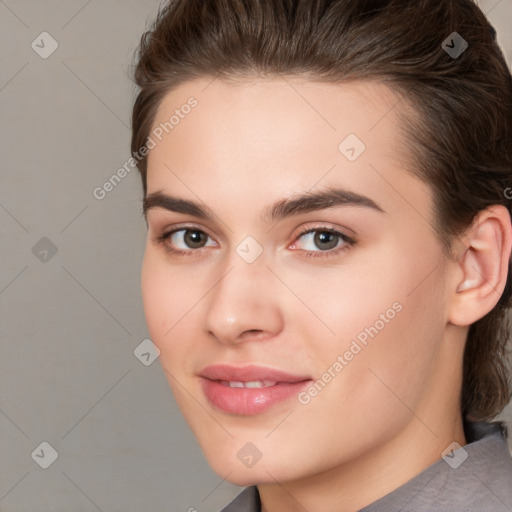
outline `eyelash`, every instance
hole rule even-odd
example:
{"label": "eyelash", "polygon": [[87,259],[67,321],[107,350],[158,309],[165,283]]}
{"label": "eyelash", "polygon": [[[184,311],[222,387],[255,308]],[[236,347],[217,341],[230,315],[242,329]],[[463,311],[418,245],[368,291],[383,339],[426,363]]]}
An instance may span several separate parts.
{"label": "eyelash", "polygon": [[[341,247],[323,251],[310,251],[299,249],[296,250],[304,253],[305,258],[326,258],[333,257],[357,244],[355,240],[345,234],[326,226],[317,226],[313,228],[305,228],[301,230],[295,239],[295,241],[307,234],[316,232],[329,233],[334,235],[341,239],[344,243]],[[187,225],[163,233],[155,238],[156,242],[165,246],[166,250],[170,253],[177,256],[201,256],[204,248],[186,250],[170,248],[166,243],[169,238],[175,233],[181,231],[197,231],[205,234],[209,237],[202,229],[192,225]]]}
{"label": "eyelash", "polygon": [[356,241],[350,237],[332,228],[325,226],[317,226],[313,228],[305,228],[300,231],[295,240],[298,240],[306,234],[318,232],[327,233],[334,235],[343,241],[343,245],[336,248],[324,251],[309,251],[297,249],[302,252],[306,258],[326,258],[333,257],[349,249],[356,244]]}

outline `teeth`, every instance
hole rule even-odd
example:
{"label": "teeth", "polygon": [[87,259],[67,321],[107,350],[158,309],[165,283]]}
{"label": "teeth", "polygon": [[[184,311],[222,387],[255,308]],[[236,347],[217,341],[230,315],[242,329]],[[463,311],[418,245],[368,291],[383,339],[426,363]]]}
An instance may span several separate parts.
{"label": "teeth", "polygon": [[267,387],[275,385],[275,382],[267,381],[250,381],[245,383],[244,387],[249,388],[258,388]]}
{"label": "teeth", "polygon": [[221,381],[222,385],[231,387],[232,388],[261,388],[273,386],[277,384],[275,381],[264,380],[262,381],[250,381],[246,382],[236,381]]}

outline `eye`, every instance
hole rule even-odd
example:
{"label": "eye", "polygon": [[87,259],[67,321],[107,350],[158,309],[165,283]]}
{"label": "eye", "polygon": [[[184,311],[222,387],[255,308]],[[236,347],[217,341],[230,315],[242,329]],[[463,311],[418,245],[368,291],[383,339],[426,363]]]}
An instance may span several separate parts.
{"label": "eye", "polygon": [[158,237],[157,241],[164,244],[169,252],[177,253],[179,254],[196,252],[200,249],[211,246],[216,246],[216,243],[203,231],[196,228],[191,227],[187,228],[177,229],[163,234]]}
{"label": "eye", "polygon": [[327,254],[312,254],[312,256],[326,256],[335,254],[346,249],[355,244],[355,241],[346,235],[331,228],[319,227],[317,228],[309,229],[301,233],[291,247],[293,249],[298,249],[305,252],[322,253]]}

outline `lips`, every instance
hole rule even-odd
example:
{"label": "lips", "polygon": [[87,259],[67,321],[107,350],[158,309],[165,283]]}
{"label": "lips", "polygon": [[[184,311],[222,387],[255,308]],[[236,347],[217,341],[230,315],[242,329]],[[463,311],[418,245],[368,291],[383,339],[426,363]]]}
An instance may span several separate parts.
{"label": "lips", "polygon": [[252,365],[241,367],[235,367],[227,365],[215,365],[206,367],[200,372],[200,376],[204,377],[211,380],[228,381],[238,381],[245,382],[266,380],[275,382],[294,383],[312,379],[308,376],[300,376],[287,373],[282,371],[260,366]]}
{"label": "lips", "polygon": [[294,396],[311,382],[311,377],[296,375],[270,368],[252,365],[241,367],[234,367],[226,365],[215,365],[204,368],[200,373],[202,388],[205,395],[209,402],[218,409],[231,414],[246,415],[252,415],[260,413]]}

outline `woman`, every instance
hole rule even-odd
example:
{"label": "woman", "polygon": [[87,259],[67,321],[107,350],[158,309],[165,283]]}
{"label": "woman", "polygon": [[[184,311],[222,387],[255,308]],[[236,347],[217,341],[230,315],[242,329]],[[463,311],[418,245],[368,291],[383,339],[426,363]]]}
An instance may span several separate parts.
{"label": "woman", "polygon": [[507,403],[511,395],[506,347],[510,301],[512,142],[512,81],[490,25],[472,1],[252,0],[174,0],[162,5],[154,25],[142,38],[135,75],[140,91],[134,106],[132,150],[142,177],[148,236],[142,272],[142,291],[148,328],[175,397],[213,470],[226,480],[248,488],[224,511],[319,511],[456,510],[503,511],[512,509],[512,465],[502,424],[489,422]]}

